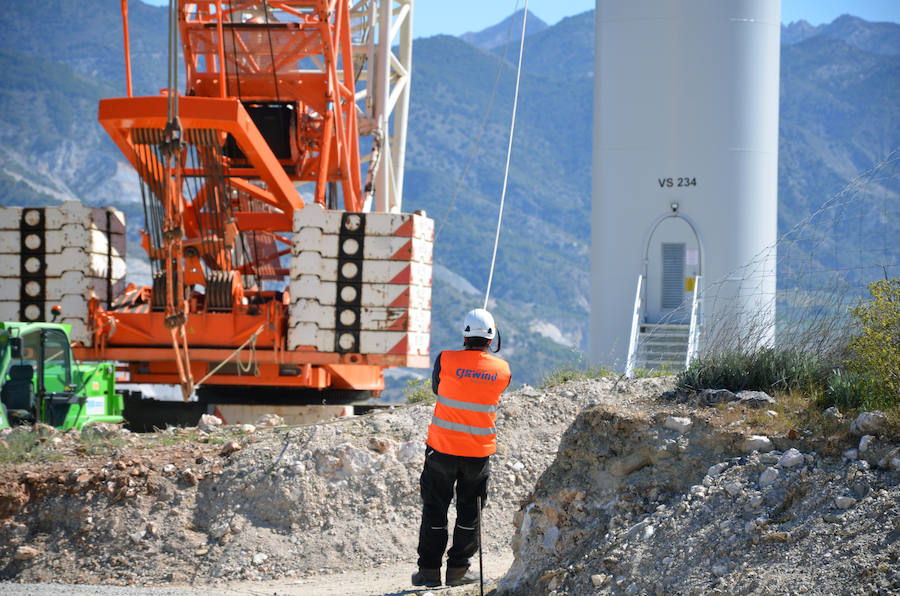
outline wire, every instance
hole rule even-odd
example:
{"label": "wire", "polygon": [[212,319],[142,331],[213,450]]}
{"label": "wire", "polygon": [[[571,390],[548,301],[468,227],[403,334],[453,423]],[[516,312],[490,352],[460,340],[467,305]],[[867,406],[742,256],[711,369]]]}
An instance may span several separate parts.
{"label": "wire", "polygon": [[[252,369],[255,362],[255,353],[256,341],[259,335],[265,329],[265,324],[263,324],[242,344],[237,348],[198,382],[194,386],[195,389],[203,384],[227,363],[232,359],[237,357],[237,362],[239,371],[248,372]],[[251,346],[250,350],[251,355],[246,367],[240,359],[241,350],[250,343]]]}
{"label": "wire", "polygon": [[525,0],[522,29],[522,34],[520,42],[520,50],[517,69],[513,108],[506,161],[503,187],[502,191],[493,251],[491,262],[489,277],[486,290],[484,304],[484,309],[487,309],[492,282],[499,240],[504,205],[508,182],[511,151],[514,134],[520,78],[524,46],[525,32],[528,10],[528,0]]}

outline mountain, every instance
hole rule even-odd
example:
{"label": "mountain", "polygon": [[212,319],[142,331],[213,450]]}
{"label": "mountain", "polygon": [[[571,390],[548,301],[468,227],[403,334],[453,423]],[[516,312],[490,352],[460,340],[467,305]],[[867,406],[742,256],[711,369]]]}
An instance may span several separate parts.
{"label": "mountain", "polygon": [[[549,368],[578,360],[586,349],[589,312],[593,18],[593,11],[567,18],[552,26],[528,29],[509,182],[490,302],[500,324],[504,355],[512,362],[515,384],[539,381]],[[97,98],[124,95],[120,13],[105,0],[68,1],[51,10],[29,3],[10,3],[5,13],[9,30],[0,43],[0,200],[2,204],[48,203],[78,196],[90,204],[115,204],[126,211],[133,240],[144,222],[136,176],[96,122]],[[458,322],[464,312],[483,303],[497,221],[515,80],[515,50],[501,60],[503,48],[489,41],[488,28],[468,39],[442,36],[415,39],[404,196],[404,210],[426,209],[440,231],[436,241],[431,353],[460,344]],[[843,17],[819,28],[796,22],[783,28],[779,178],[779,232],[785,234],[833,196],[863,192],[856,177],[889,156],[900,144],[900,28],[894,23],[868,23],[854,17]],[[896,207],[900,202],[896,168],[887,175],[874,175],[870,186],[884,204],[880,211],[838,218],[824,241],[823,260],[849,267],[877,240],[890,255],[898,253],[898,235],[882,231],[900,229]],[[165,85],[166,10],[129,3],[136,93],[155,93]],[[486,114],[485,128],[475,152],[472,148]],[[140,272],[129,262],[129,277],[140,280]],[[499,23],[504,45],[509,21]],[[491,104],[491,91],[499,73],[497,91]]]}
{"label": "mountain", "polygon": [[[521,9],[501,22],[477,32],[468,32],[461,35],[460,39],[480,49],[489,50],[506,45],[508,39],[511,45],[518,46],[521,36],[522,20],[525,13],[525,9]],[[533,13],[529,11],[525,29],[526,38],[545,29],[549,26]]]}
{"label": "mountain", "polygon": [[856,48],[869,53],[890,56],[900,55],[900,24],[889,22],[880,22],[872,23],[851,15],[842,15],[830,24],[825,24],[815,27],[803,20],[782,26],[782,45],[789,45],[801,42],[813,37],[827,37],[841,40]]}
{"label": "mountain", "polygon": [[[2,47],[67,65],[82,75],[114,85],[116,94],[125,96],[125,67],[120,3],[108,0],[60,0],[56,2],[4,2]],[[150,6],[140,1],[131,0],[128,4],[130,47],[134,88],[135,95],[156,94],[160,88],[166,87],[166,73],[168,8]]]}
{"label": "mountain", "polygon": [[[593,64],[594,12],[591,11],[565,18],[554,26],[526,38],[523,62],[523,71],[556,79],[592,77],[593,73]],[[515,67],[518,56],[517,50],[507,54],[507,60]],[[494,53],[498,56],[502,56],[502,48],[495,48]]]}

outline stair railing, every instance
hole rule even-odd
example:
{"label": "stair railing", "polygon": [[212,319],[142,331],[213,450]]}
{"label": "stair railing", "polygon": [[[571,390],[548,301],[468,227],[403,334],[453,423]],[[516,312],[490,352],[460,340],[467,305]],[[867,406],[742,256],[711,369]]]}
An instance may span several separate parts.
{"label": "stair railing", "polygon": [[643,304],[641,299],[643,282],[643,275],[639,275],[635,297],[632,324],[625,372],[625,376],[629,378],[633,376],[638,346],[638,341],[642,308]]}
{"label": "stair railing", "polygon": [[698,348],[698,342],[700,330],[701,307],[700,288],[702,279],[700,275],[695,278],[692,300],[691,314],[688,338],[688,344],[685,357],[685,369],[689,368],[691,362],[696,356]]}

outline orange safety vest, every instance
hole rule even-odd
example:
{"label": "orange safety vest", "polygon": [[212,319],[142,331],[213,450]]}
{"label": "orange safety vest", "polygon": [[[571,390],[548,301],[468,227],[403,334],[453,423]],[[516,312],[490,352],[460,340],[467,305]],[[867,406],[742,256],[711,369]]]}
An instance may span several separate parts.
{"label": "orange safety vest", "polygon": [[502,359],[480,350],[443,351],[436,360],[433,384],[438,396],[428,433],[427,444],[439,452],[451,455],[471,457],[486,457],[496,452],[496,434],[495,421],[501,394],[508,386],[510,381],[510,366]]}

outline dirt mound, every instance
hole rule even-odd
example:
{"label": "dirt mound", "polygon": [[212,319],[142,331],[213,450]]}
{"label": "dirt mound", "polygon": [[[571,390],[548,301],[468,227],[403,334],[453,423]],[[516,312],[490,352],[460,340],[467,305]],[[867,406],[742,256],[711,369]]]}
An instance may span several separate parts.
{"label": "dirt mound", "polygon": [[544,472],[516,519],[515,560],[499,591],[525,594],[810,593],[895,593],[900,587],[900,491],[896,440],[870,435],[861,439],[846,432],[825,440],[793,440],[786,437],[760,437],[722,427],[717,419],[718,410],[682,408],[680,412],[644,407],[638,410],[602,404],[584,410],[563,438],[556,461]]}
{"label": "dirt mound", "polygon": [[[516,554],[500,590],[517,594],[780,592],[897,591],[900,587],[900,492],[897,441],[873,431],[861,439],[849,433],[849,421],[822,440],[796,431],[773,437],[742,422],[758,415],[735,417],[744,405],[705,407],[662,400],[673,379],[619,380],[608,378],[573,382],[543,391],[527,387],[503,396],[489,499],[484,515],[484,551],[495,560]],[[345,572],[413,569],[420,511],[418,485],[431,406],[413,406],[306,427],[254,429],[230,427],[136,435],[120,432],[107,439],[116,445],[114,452],[95,457],[74,435],[50,436],[42,444],[45,456],[40,465],[0,466],[0,577],[29,583],[62,578],[80,583],[234,585],[286,582],[318,586],[316,576]]]}
{"label": "dirt mound", "polygon": [[[414,565],[420,510],[418,481],[424,455],[424,438],[433,407],[415,406],[306,427],[253,430],[222,429],[196,434],[197,440],[186,443],[175,434],[124,435],[123,445],[110,456],[90,457],[77,451],[75,439],[64,435],[47,442],[47,463],[5,468],[0,473],[0,494],[6,495],[5,520],[0,523],[0,577],[31,582],[65,577],[80,582],[144,584],[273,579],[307,576],[347,569],[371,568],[407,560]],[[499,436],[488,503],[484,515],[484,541],[487,552],[509,551],[514,512],[554,457],[563,432],[585,406],[612,390],[614,380],[605,378],[576,391],[569,387],[542,393],[527,387],[504,396],[497,423]],[[655,393],[660,381],[648,381]]]}

